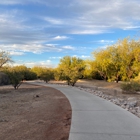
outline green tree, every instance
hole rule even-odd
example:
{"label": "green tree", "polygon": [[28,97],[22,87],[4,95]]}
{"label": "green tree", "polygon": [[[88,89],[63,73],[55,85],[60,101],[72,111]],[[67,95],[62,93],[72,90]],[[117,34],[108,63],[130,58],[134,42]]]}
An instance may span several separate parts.
{"label": "green tree", "polygon": [[42,74],[40,75],[40,79],[45,81],[46,83],[51,80],[54,79],[54,74],[53,69],[48,68],[44,68],[44,70]]}
{"label": "green tree", "polygon": [[130,81],[131,78],[133,78],[138,75],[138,74],[140,70],[140,43],[139,41],[131,40],[126,38],[123,40],[118,42],[118,49],[121,61],[121,70],[120,68],[122,75],[122,80],[125,80]]}
{"label": "green tree", "polygon": [[65,80],[65,75],[64,77],[63,70],[59,67],[58,67],[54,69],[54,79],[57,81],[61,80]]}
{"label": "green tree", "polygon": [[109,50],[99,50],[101,51],[97,51],[93,52],[93,54],[95,59],[94,63],[96,71],[97,70],[101,77],[107,81],[109,76],[110,76],[110,55],[108,51]]}
{"label": "green tree", "polygon": [[41,76],[46,70],[45,71],[46,68],[45,67],[35,66],[32,68],[31,67],[31,71],[35,73],[36,73],[37,77],[37,78],[41,78]]}
{"label": "green tree", "polygon": [[21,65],[19,66],[15,66],[14,69],[18,72],[20,72],[23,76],[23,80],[32,80],[37,79],[37,74],[36,73],[31,71],[31,69],[26,67],[27,66]]}
{"label": "green tree", "polygon": [[119,49],[114,46],[109,46],[106,50],[108,53],[108,63],[107,67],[109,68],[107,68],[108,72],[108,76],[107,74],[108,78],[107,76],[108,81],[116,81],[118,84],[119,79],[120,81],[121,74],[121,70],[120,72],[121,67],[121,63],[122,59],[121,60],[120,55],[118,51],[118,50]]}
{"label": "green tree", "polygon": [[14,88],[14,89],[18,89],[21,84],[22,84],[24,76],[23,75],[23,74],[15,69],[13,68],[15,67],[7,67],[4,72],[7,74],[10,80],[10,82]]}
{"label": "green tree", "polygon": [[36,66],[32,68],[31,71],[35,73],[36,73],[37,77],[40,79],[45,81],[46,83],[51,80],[54,79],[54,73],[53,69],[44,67]]}
{"label": "green tree", "polygon": [[22,66],[9,67],[11,66],[4,66],[2,69],[3,72],[7,74],[10,80],[10,82],[15,89],[19,89],[18,88],[23,82],[23,80],[33,80],[37,78],[35,77],[37,77],[35,73],[31,72],[31,70],[25,66],[21,65]]}
{"label": "green tree", "polygon": [[9,73],[10,80],[12,85],[14,88],[14,89],[18,89],[21,84],[22,84],[23,80],[23,76],[20,72],[14,71],[13,71]]}
{"label": "green tree", "polygon": [[81,59],[74,57],[66,56],[61,59],[58,67],[62,78],[63,78],[64,81],[64,78],[67,82],[69,86],[70,85],[74,86],[78,79],[82,77],[83,76],[83,72],[85,68],[84,61]]}
{"label": "green tree", "polygon": [[86,60],[85,63],[86,66],[84,72],[84,78],[89,79],[96,79],[101,80],[102,79],[97,69],[96,68],[96,62],[92,60]]}
{"label": "green tree", "polygon": [[94,61],[95,65],[95,69],[97,69],[97,70],[103,78],[109,81],[114,81],[114,79],[117,83],[120,79],[123,80],[130,81],[131,78],[133,78],[138,75],[138,74],[140,70],[140,42],[138,41],[128,39],[130,38],[126,38],[124,39],[119,41],[115,44],[106,48],[106,49],[101,50],[94,52],[93,53]]}

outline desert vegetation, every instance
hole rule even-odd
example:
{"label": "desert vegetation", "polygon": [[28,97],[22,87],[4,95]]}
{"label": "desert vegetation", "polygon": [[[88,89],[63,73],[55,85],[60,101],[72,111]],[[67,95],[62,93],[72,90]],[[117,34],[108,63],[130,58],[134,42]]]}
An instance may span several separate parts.
{"label": "desert vegetation", "polygon": [[74,86],[78,79],[83,77],[83,73],[85,69],[85,64],[83,60],[75,57],[66,56],[61,59],[57,69],[56,68],[55,78],[58,80],[66,80],[68,84],[69,85],[70,85]]}
{"label": "desert vegetation", "polygon": [[78,79],[93,79],[104,80],[108,82],[113,82],[111,81],[118,83],[119,81],[123,81],[122,88],[124,90],[128,90],[131,86],[131,90],[139,90],[140,72],[140,41],[128,38],[126,38],[122,40],[118,40],[118,42],[114,44],[103,49],[100,49],[96,51],[92,52],[92,59],[88,60],[83,60],[79,58],[75,57],[68,56],[64,56],[60,61],[57,68],[51,68],[36,66],[32,68],[27,68],[25,65],[12,67],[4,64],[9,64],[7,63],[12,62],[11,57],[10,58],[9,53],[4,52],[0,52],[0,71],[8,75],[9,78],[11,83],[15,89],[17,89],[23,80],[31,80],[38,79],[38,78],[45,81],[46,83],[51,80],[66,80],[68,85],[70,85],[74,86]]}

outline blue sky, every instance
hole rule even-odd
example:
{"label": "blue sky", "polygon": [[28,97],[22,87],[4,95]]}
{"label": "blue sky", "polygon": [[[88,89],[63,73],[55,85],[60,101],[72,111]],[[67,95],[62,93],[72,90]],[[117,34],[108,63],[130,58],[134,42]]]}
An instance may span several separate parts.
{"label": "blue sky", "polygon": [[62,57],[67,55],[72,56],[76,56],[83,59],[87,59],[91,58],[91,53],[96,50],[103,48],[114,43],[119,39],[122,39],[128,36],[132,38],[139,39],[140,35],[140,0],[75,0],[0,0],[0,50],[6,51],[10,52],[12,58],[15,62],[14,65],[19,65],[23,64],[29,67],[36,65],[51,67],[56,67]]}

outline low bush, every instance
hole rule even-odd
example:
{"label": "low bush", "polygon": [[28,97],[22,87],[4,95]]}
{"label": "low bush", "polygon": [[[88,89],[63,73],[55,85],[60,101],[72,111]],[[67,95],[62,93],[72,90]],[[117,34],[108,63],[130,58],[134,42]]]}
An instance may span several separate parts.
{"label": "low bush", "polygon": [[6,85],[10,84],[10,80],[8,76],[9,75],[4,74],[6,73],[0,72],[0,87],[2,85]]}
{"label": "low bush", "polygon": [[140,91],[140,81],[132,81],[130,82],[123,83],[121,84],[121,88],[124,92],[125,91],[135,92]]}

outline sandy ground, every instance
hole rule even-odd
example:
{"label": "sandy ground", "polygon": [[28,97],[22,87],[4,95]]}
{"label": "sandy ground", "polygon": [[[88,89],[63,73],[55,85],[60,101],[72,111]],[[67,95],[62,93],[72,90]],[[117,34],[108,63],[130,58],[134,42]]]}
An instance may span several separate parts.
{"label": "sandy ground", "polygon": [[0,86],[0,139],[3,140],[68,140],[69,133],[71,121],[71,107],[68,100],[67,99],[62,93],[52,88],[48,87],[38,86],[26,84],[24,82],[18,90],[14,90],[12,86]]}

